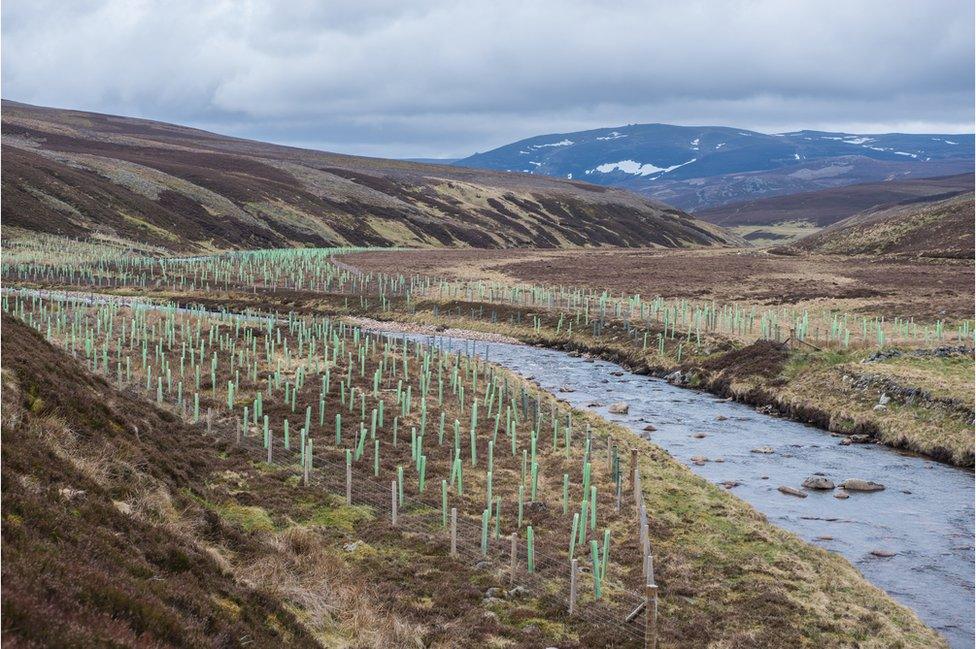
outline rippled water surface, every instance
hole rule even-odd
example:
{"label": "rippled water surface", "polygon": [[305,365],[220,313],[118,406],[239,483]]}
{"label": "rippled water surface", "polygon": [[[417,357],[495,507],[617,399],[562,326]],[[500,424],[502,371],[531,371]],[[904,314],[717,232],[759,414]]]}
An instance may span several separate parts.
{"label": "rippled water surface", "polygon": [[[624,400],[630,407],[628,415],[610,415],[605,405],[588,408],[651,439],[702,476],[714,482],[738,481],[732,492],[764,513],[769,520],[810,542],[843,555],[872,582],[915,610],[925,622],[942,633],[954,648],[974,647],[974,476],[972,471],[956,468],[875,445],[839,446],[837,438],[820,429],[761,414],[746,405],[723,401],[711,395],[677,387],[659,379],[634,374],[613,363],[574,357],[567,353],[519,345],[484,343],[438,337],[429,341],[445,349],[464,350],[488,358],[538,382],[541,386],[579,408]],[[852,493],[846,501],[832,497],[834,492],[809,491],[807,499],[783,494],[776,490],[781,484],[800,488],[803,479],[819,471],[837,483],[852,477],[882,482],[887,490],[871,493]],[[871,555],[872,549],[897,553],[885,559]],[[700,467],[691,463],[692,456],[704,456],[710,460]],[[773,448],[771,455],[751,452],[762,445]],[[649,422],[658,429],[653,433],[642,432]],[[573,392],[558,392],[564,386]]]}

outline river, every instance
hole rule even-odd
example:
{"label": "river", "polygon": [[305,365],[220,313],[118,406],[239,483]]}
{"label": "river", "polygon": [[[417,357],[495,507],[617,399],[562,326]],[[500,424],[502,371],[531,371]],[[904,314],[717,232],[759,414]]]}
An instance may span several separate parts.
{"label": "river", "polygon": [[[475,353],[533,380],[577,408],[591,410],[652,440],[698,474],[715,483],[739,482],[731,491],[765,514],[769,520],[809,542],[845,556],[867,579],[916,612],[928,624],[944,635],[954,649],[974,647],[974,473],[874,444],[840,445],[839,439],[820,429],[759,413],[749,406],[719,399],[710,394],[673,386],[661,379],[635,374],[613,363],[573,356],[565,352],[514,344],[476,342],[462,339],[411,335],[443,348]],[[800,498],[778,492],[780,484],[800,488],[803,479],[818,472],[838,483],[851,477],[881,482],[887,489],[873,493],[853,492],[843,501],[832,496],[838,491],[808,491],[808,497]],[[630,405],[628,415],[610,415],[605,404],[622,401]],[[690,459],[702,455],[710,460],[698,466]],[[753,448],[771,446],[773,453],[756,453]],[[873,550],[896,553],[889,557],[875,556]],[[652,433],[643,430],[649,423],[657,429]]]}

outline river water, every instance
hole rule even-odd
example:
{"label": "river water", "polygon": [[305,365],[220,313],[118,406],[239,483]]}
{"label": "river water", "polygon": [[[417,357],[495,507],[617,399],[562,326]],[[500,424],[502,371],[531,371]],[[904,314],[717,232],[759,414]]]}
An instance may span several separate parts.
{"label": "river water", "polygon": [[[704,478],[714,482],[738,481],[732,492],[762,512],[773,522],[812,543],[845,556],[868,580],[917,612],[925,622],[945,636],[954,649],[974,647],[974,473],[873,444],[841,446],[838,439],[821,429],[765,415],[745,405],[718,399],[712,395],[673,386],[660,379],[634,374],[613,363],[571,356],[567,353],[528,346],[411,335],[441,348],[477,354],[534,380],[545,389],[581,409],[589,409],[652,440]],[[838,483],[853,477],[884,483],[885,491],[866,493],[852,492],[846,501],[832,497],[834,492],[809,491],[805,499],[778,492],[780,484],[800,488],[803,480],[818,471]],[[605,404],[620,401],[630,404],[628,415],[610,415]],[[761,445],[773,448],[771,455],[751,451]],[[872,549],[897,553],[890,557],[874,556]],[[702,466],[691,462],[693,455],[709,458]],[[648,433],[642,429],[650,423],[658,430]]]}

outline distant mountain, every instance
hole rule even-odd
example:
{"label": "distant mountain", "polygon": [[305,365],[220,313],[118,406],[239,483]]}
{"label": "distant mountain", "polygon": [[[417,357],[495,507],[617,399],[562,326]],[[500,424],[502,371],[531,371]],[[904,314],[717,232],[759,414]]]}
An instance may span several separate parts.
{"label": "distant mountain", "polygon": [[632,125],[534,137],[458,160],[454,165],[559,177],[630,189],[686,210],[698,210],[763,196],[782,195],[865,182],[956,174],[972,170],[974,158],[973,135],[863,134],[803,131],[770,135],[738,128],[677,126],[662,124],[638,124]]}
{"label": "distant mountain", "polygon": [[912,204],[868,210],[842,220],[819,232],[799,240],[789,247],[778,252],[810,252],[836,254],[886,255],[937,258],[973,259],[976,248],[974,244],[974,194],[970,192],[949,199],[921,204]]}
{"label": "distant mountain", "polygon": [[601,245],[658,246],[722,245],[741,241],[720,228],[696,220],[681,211],[627,191],[550,178],[327,153],[227,137],[195,129],[146,120],[2,102],[2,218],[5,238],[15,229],[80,238],[120,239],[175,250],[351,245],[389,246],[556,247]]}
{"label": "distant mountain", "polygon": [[455,163],[460,158],[403,158],[404,161],[431,164],[441,164],[445,165]]}

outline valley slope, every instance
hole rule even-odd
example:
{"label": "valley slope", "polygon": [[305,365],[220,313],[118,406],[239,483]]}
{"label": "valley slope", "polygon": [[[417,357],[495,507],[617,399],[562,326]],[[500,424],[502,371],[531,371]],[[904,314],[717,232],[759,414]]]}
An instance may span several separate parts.
{"label": "valley slope", "polygon": [[799,240],[789,250],[819,253],[853,255],[885,255],[972,260],[976,247],[974,243],[974,194],[970,193],[940,201],[921,204],[904,205],[868,210],[842,220],[822,231]]}
{"label": "valley slope", "polygon": [[682,212],[629,192],[585,183],[401,161],[348,156],[238,139],[160,122],[2,102],[3,220],[7,239],[19,229],[71,237],[130,241],[170,251],[345,245],[433,247],[443,246],[480,247],[659,246],[720,245],[738,240],[721,229],[695,220]]}

